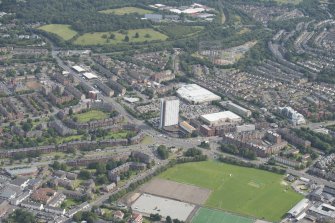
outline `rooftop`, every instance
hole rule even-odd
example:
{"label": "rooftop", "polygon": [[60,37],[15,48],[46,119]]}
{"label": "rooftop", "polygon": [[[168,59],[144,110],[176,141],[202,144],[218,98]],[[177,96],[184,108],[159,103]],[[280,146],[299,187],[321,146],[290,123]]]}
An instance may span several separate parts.
{"label": "rooftop", "polygon": [[232,112],[228,111],[225,111],[223,112],[214,113],[210,114],[202,115],[201,117],[209,122],[214,122],[222,120],[229,120],[227,121],[241,119],[241,117]]}
{"label": "rooftop", "polygon": [[97,79],[98,77],[98,76],[90,72],[87,72],[83,73],[83,76],[88,79]]}
{"label": "rooftop", "polygon": [[182,98],[192,103],[202,103],[214,101],[219,100],[221,100],[221,97],[217,95],[216,95],[208,90],[199,86],[200,85],[193,84],[189,84],[183,86],[177,90],[177,94]]}
{"label": "rooftop", "polygon": [[86,70],[81,67],[76,65],[71,67],[78,72],[83,72]]}

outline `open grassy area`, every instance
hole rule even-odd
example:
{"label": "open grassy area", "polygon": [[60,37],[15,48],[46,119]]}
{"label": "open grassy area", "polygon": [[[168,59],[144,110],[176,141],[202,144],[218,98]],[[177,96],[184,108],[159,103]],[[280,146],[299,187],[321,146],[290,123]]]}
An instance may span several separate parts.
{"label": "open grassy area", "polygon": [[100,120],[108,118],[108,115],[105,113],[101,111],[97,110],[91,110],[86,112],[78,114],[75,114],[74,117],[76,117],[78,122],[81,123],[90,122],[88,121],[96,120]]}
{"label": "open grassy area", "polygon": [[248,218],[231,214],[222,211],[205,208],[200,208],[192,219],[192,223],[252,223],[255,221],[252,219]]}
{"label": "open grassy area", "polygon": [[58,35],[58,36],[67,41],[68,40],[72,39],[76,34],[77,36],[77,32],[72,29],[70,25],[58,24],[48,24],[50,25],[45,25],[38,28],[38,29]]}
{"label": "open grassy area", "polygon": [[153,11],[149,10],[136,7],[123,7],[121,8],[110,9],[99,11],[100,13],[109,14],[122,15],[136,13],[141,15],[153,13],[151,12]]}
{"label": "open grassy area", "polygon": [[[78,37],[74,42],[74,44],[79,45],[106,45],[115,44],[126,43],[125,38],[127,35],[129,38],[129,43],[138,43],[148,41],[148,42],[152,41],[157,40],[165,41],[168,37],[165,35],[159,32],[149,28],[145,29],[137,29],[127,30],[126,33],[121,33],[117,31],[113,32],[101,32],[87,33]],[[140,34],[139,35],[138,38],[135,37],[136,33]],[[115,34],[114,38],[109,37],[113,34],[114,36]]]}
{"label": "open grassy area", "polygon": [[70,208],[77,205],[81,202],[79,202],[71,198],[66,198],[68,199],[65,199],[63,203],[62,202],[61,207],[67,209],[67,210],[72,209]]}
{"label": "open grassy area", "polygon": [[56,139],[57,143],[64,143],[73,141],[80,140],[82,137],[82,135],[70,135],[72,136],[58,137]]}
{"label": "open grassy area", "polygon": [[183,38],[192,36],[202,31],[205,28],[202,26],[189,26],[177,24],[170,23],[172,24],[164,25],[166,26],[161,26],[160,29],[165,33],[172,38]]}
{"label": "open grassy area", "polygon": [[122,131],[112,132],[110,131],[106,137],[104,138],[107,139],[126,139],[128,134],[128,133],[132,133],[132,131],[120,130]]}
{"label": "open grassy area", "polygon": [[290,187],[283,184],[283,176],[265,171],[221,163],[212,161],[189,163],[178,165],[161,174],[159,177],[162,178],[182,183],[186,183],[213,190],[210,196],[206,203],[207,207],[226,210],[235,213],[251,216],[262,219],[263,218],[270,221],[279,221],[286,212],[302,199],[302,195],[295,193]]}

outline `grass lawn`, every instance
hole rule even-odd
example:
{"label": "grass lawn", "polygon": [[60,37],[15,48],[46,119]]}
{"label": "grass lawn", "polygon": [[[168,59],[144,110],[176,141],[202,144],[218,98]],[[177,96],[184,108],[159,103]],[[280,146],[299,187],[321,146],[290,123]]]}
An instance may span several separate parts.
{"label": "grass lawn", "polygon": [[73,141],[80,140],[82,137],[82,135],[70,135],[72,136],[61,137],[57,137],[56,139],[57,143],[64,143]]}
{"label": "grass lawn", "polygon": [[105,113],[101,111],[97,110],[91,110],[86,112],[78,114],[75,114],[74,117],[76,117],[78,122],[81,123],[90,122],[88,121],[96,120],[100,120],[108,118],[108,115]]}
{"label": "grass lawn", "polygon": [[152,13],[152,11],[136,7],[124,7],[120,8],[110,9],[99,11],[100,13],[109,14],[122,15],[136,13],[141,15],[148,14]]}
{"label": "grass lawn", "polygon": [[72,206],[77,205],[81,202],[78,202],[71,198],[66,199],[62,204],[61,207],[66,208],[64,209],[68,209]]}
{"label": "grass lawn", "polygon": [[72,29],[70,25],[58,24],[48,24],[50,25],[45,25],[38,28],[39,29],[58,35],[58,36],[67,41],[68,40],[72,39],[76,34],[77,36],[77,32]]}
{"label": "grass lawn", "polygon": [[189,163],[178,165],[161,174],[159,177],[162,178],[182,183],[186,183],[213,190],[205,205],[211,208],[222,209],[230,212],[237,213],[271,221],[279,221],[285,213],[303,198],[301,194],[296,193],[288,186],[283,186],[283,176],[265,171],[221,163],[212,161]]}
{"label": "grass lawn", "polygon": [[146,135],[142,141],[141,140],[141,144],[145,145],[149,145],[153,143],[154,141],[153,142],[153,137],[151,136]]}
{"label": "grass lawn", "polygon": [[121,130],[123,131],[111,132],[111,130],[105,138],[108,139],[126,139],[128,134],[129,133],[133,132],[131,131]]}
{"label": "grass lawn", "polygon": [[192,223],[252,223],[255,221],[252,219],[236,215],[229,213],[227,213],[222,211],[205,208],[200,208],[192,219]]}
{"label": "grass lawn", "polygon": [[[129,43],[139,43],[147,41],[149,42],[151,41],[158,40],[165,41],[168,37],[165,35],[159,32],[149,28],[145,29],[137,29],[127,30],[127,34],[123,34],[117,31],[113,32],[99,32],[87,33],[78,37],[74,42],[74,44],[79,45],[106,45],[124,43],[128,43],[124,41],[126,35],[128,35],[129,39]],[[114,39],[112,39],[102,38],[105,36],[110,37],[111,33],[115,35]],[[139,38],[135,38],[135,33],[139,33]]]}
{"label": "grass lawn", "polygon": [[189,26],[177,24],[171,24],[173,23],[162,26],[159,27],[162,31],[172,38],[183,38],[192,36],[200,32],[204,29],[204,26]]}

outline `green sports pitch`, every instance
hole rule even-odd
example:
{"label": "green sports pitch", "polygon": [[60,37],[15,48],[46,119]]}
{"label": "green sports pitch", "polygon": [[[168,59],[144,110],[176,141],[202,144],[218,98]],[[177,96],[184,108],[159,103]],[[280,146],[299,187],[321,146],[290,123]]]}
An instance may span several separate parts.
{"label": "green sports pitch", "polygon": [[222,211],[205,208],[200,208],[192,219],[192,223],[252,223],[256,221],[253,219],[248,218],[240,216],[225,212]]}
{"label": "green sports pitch", "polygon": [[262,219],[274,222],[279,222],[285,213],[303,198],[303,196],[293,191],[283,177],[285,176],[252,168],[248,168],[211,161],[204,162],[187,163],[178,165],[165,171],[158,177],[178,182],[189,184],[212,190],[211,194],[205,203],[205,207],[223,210],[233,213],[237,213],[246,216],[251,216],[255,218]]}

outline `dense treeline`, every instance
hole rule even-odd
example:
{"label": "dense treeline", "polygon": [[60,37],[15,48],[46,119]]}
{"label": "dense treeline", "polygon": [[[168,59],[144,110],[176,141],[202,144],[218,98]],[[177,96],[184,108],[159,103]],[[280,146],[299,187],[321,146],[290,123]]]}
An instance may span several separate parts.
{"label": "dense treeline", "polygon": [[104,7],[110,5],[111,1],[74,0],[70,1],[64,0],[28,0],[30,1],[16,3],[13,1],[5,1],[2,7],[5,9],[16,13],[18,19],[22,20],[26,23],[35,23],[39,22],[46,23],[69,24],[76,30],[80,32],[112,31],[122,29],[144,28],[152,26],[149,22],[138,19],[138,15],[134,14],[119,16],[111,14],[103,14],[98,12],[99,9],[106,8]]}
{"label": "dense treeline", "polygon": [[306,14],[310,17],[319,20],[329,19],[329,15],[324,11],[326,10],[321,9],[319,0],[305,0],[300,3],[299,3],[298,7]]}
{"label": "dense treeline", "polygon": [[4,220],[4,222],[9,223],[36,223],[37,221],[34,214],[28,211],[21,209],[17,209],[12,213],[10,214],[8,218]]}
{"label": "dense treeline", "polygon": [[248,159],[255,160],[256,158],[256,153],[253,151],[249,149],[245,148],[241,148],[231,144],[221,144],[221,148],[220,146],[221,151],[231,154],[240,156]]}
{"label": "dense treeline", "polygon": [[255,164],[250,162],[246,162],[235,158],[233,157],[227,157],[221,156],[219,159],[219,161],[230,164],[246,167],[251,168],[259,169],[275,173],[280,174],[285,174],[286,170],[284,169],[278,168],[274,166],[272,166],[261,164]]}
{"label": "dense treeline", "polygon": [[302,128],[300,129],[293,129],[294,132],[300,137],[310,141],[312,146],[321,150],[327,154],[334,152],[335,152],[335,138],[332,137],[332,136],[321,133],[317,133],[313,131],[308,128]]}

